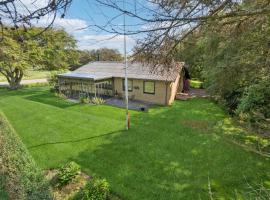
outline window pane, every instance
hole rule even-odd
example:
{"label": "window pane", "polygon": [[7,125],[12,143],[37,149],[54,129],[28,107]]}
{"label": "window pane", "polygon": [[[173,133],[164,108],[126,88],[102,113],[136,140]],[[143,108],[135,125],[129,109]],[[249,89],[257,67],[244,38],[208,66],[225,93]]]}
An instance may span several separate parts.
{"label": "window pane", "polygon": [[155,92],[155,83],[151,81],[145,81],[144,84],[144,91],[145,93],[149,93],[154,94]]}
{"label": "window pane", "polygon": [[[133,80],[128,79],[128,91],[132,91],[133,87]],[[125,91],[125,79],[122,80],[123,91]]]}

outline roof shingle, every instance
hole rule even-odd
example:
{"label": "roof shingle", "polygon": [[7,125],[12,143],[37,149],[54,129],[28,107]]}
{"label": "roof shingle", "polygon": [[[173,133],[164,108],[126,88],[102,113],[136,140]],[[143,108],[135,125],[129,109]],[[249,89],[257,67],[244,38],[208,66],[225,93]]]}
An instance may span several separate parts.
{"label": "roof shingle", "polygon": [[[84,78],[88,79],[97,80],[109,78],[114,77],[125,78],[125,70],[123,62],[91,62],[74,71],[67,73],[58,75],[62,77],[73,78]],[[127,76],[128,78],[137,79],[153,80],[166,81],[175,81],[176,77],[180,73],[183,63],[178,63],[174,69],[166,70],[162,70],[165,68],[160,67],[159,69],[151,67],[151,66],[140,63],[132,63],[128,62]]]}

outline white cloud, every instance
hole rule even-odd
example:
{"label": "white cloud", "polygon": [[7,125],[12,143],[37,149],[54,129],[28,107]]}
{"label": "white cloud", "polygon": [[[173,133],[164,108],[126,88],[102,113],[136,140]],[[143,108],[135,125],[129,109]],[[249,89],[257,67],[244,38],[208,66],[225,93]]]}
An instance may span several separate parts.
{"label": "white cloud", "polygon": [[[123,46],[124,40],[123,36],[119,35],[114,37],[112,34],[105,34],[97,35],[91,34],[90,30],[85,29],[88,25],[88,21],[77,18],[60,18],[60,16],[57,16],[54,22],[53,27],[58,28],[62,28],[70,34],[72,34],[78,41],[77,45],[79,49],[83,50],[87,50],[103,48],[109,48],[118,49],[123,54]],[[49,0],[22,0],[17,3],[20,13],[24,14],[28,13],[27,9],[31,11],[44,7],[48,4]],[[32,21],[33,26],[45,27],[50,24],[52,20],[52,16],[45,16],[38,20]],[[130,53],[135,44],[135,40],[128,36],[127,37],[127,49]]]}
{"label": "white cloud", "polygon": [[[58,28],[62,28],[66,30],[67,32],[71,34],[76,33],[80,33],[84,31],[87,26],[87,22],[84,20],[83,20],[76,18],[64,18],[56,17],[55,21],[54,22],[53,27]],[[48,26],[48,25],[52,20],[52,18],[50,17],[48,18],[43,18],[36,22],[35,24],[38,26],[44,27]]]}
{"label": "white cloud", "polygon": [[[83,50],[87,50],[103,48],[105,47],[108,48],[117,49],[122,53],[123,53],[124,43],[124,36],[120,35],[114,36],[116,35],[108,34],[105,34],[101,35],[85,35],[79,38],[78,43],[78,45],[79,49]],[[127,44],[127,48],[128,52],[130,52],[135,43],[135,40],[132,38],[128,36],[126,38]]]}

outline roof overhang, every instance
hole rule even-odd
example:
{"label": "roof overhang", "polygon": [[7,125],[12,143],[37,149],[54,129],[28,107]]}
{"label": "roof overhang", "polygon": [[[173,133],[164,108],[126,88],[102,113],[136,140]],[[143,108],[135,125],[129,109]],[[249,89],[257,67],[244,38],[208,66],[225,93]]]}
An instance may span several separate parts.
{"label": "roof overhang", "polygon": [[69,73],[59,74],[56,76],[66,78],[79,79],[83,79],[87,80],[96,81],[105,79],[109,79],[113,77],[111,76],[97,76],[92,74],[86,73],[78,73],[73,72]]}

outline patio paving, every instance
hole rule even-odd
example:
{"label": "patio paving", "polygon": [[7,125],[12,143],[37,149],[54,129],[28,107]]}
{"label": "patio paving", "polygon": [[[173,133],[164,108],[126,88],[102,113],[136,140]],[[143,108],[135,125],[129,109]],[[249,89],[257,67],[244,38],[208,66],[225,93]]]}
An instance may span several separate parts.
{"label": "patio paving", "polygon": [[[129,100],[129,109],[133,110],[146,111],[153,106],[154,106],[154,104],[146,102],[135,100]],[[108,98],[110,99],[106,99],[106,104],[122,108],[124,108],[126,107],[124,99],[114,98]]]}

